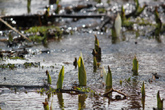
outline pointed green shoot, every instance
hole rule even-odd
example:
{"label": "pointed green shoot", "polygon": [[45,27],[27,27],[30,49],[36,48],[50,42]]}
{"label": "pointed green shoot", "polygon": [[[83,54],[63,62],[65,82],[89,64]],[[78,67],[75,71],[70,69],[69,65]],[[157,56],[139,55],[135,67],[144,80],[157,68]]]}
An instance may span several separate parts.
{"label": "pointed green shoot", "polygon": [[142,99],[143,98],[145,97],[145,88],[144,81],[141,88]]}
{"label": "pointed green shoot", "polygon": [[57,89],[62,89],[63,82],[64,78],[64,66],[62,66],[62,68],[59,73],[57,84]]}
{"label": "pointed green shoot", "polygon": [[97,68],[97,62],[96,57],[93,57],[93,72],[96,72]]}
{"label": "pointed green shoot", "polygon": [[132,72],[133,70],[133,75],[138,75],[138,68],[139,64],[138,66],[138,60],[136,59],[136,55],[133,60],[133,65]]}
{"label": "pointed green shoot", "polygon": [[108,72],[106,78],[106,87],[107,89],[111,89],[112,87],[112,76],[111,71],[109,65],[108,67]]}
{"label": "pointed green shoot", "polygon": [[95,50],[97,51],[99,49],[97,49],[99,46],[99,41],[96,35],[95,36]]}
{"label": "pointed green shoot", "polygon": [[141,88],[141,91],[142,97],[141,101],[143,109],[144,110],[145,106],[145,88],[144,81]]}
{"label": "pointed green shoot", "polygon": [[163,110],[163,98],[161,101],[160,95],[158,90],[157,97],[157,109],[159,110]]}
{"label": "pointed green shoot", "polygon": [[83,59],[80,55],[78,62],[78,73],[79,85],[82,86],[86,86],[86,72],[83,60]]}
{"label": "pointed green shoot", "polygon": [[51,77],[47,69],[46,71],[47,79],[47,83],[50,84],[51,84]]}
{"label": "pointed green shoot", "polygon": [[120,85],[122,85],[122,80],[120,80]]}
{"label": "pointed green shoot", "polygon": [[100,62],[101,60],[101,48],[99,46],[99,41],[96,35],[95,36],[95,40],[94,44],[95,48],[93,51],[93,56],[97,56],[96,57],[97,62]]}
{"label": "pointed green shoot", "polygon": [[145,4],[141,9],[140,7],[136,10],[135,17],[136,17],[140,15],[144,10],[147,5]]}

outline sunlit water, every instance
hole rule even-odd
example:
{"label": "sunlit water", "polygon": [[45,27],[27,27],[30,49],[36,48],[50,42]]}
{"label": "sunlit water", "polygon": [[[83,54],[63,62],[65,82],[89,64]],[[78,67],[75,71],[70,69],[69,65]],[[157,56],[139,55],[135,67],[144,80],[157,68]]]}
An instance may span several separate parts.
{"label": "sunlit water", "polygon": [[[119,101],[111,101],[109,102],[107,98],[99,97],[93,97],[88,94],[78,95],[60,94],[56,94],[51,97],[49,101],[49,106],[53,99],[53,110],[61,109],[62,108],[67,110],[84,108],[85,109],[96,109],[115,110],[119,110],[122,108],[126,110],[131,109],[142,109],[141,98],[140,91],[141,93],[141,87],[143,80],[145,83],[146,94],[145,105],[145,109],[150,110],[154,107],[157,107],[157,103],[156,94],[159,89],[161,98],[165,98],[165,72],[164,74],[165,66],[165,42],[164,35],[162,35],[162,43],[158,43],[155,39],[148,39],[147,37],[141,36],[135,38],[135,32],[124,33],[121,38],[125,36],[127,38],[123,41],[121,40],[115,44],[112,44],[112,41],[108,34],[101,34],[91,29],[83,29],[80,31],[76,32],[72,35],[68,35],[63,37],[60,41],[50,42],[47,49],[41,45],[35,46],[28,48],[29,54],[25,56],[26,60],[7,60],[0,62],[1,63],[12,63],[20,65],[19,67],[13,70],[7,69],[0,69],[0,84],[15,85],[43,85],[46,78],[45,70],[48,70],[52,78],[52,83],[53,87],[56,87],[56,83],[58,78],[58,74],[63,64],[64,65],[65,71],[65,75],[64,80],[63,87],[67,89],[76,81],[78,84],[78,70],[73,66],[73,62],[75,57],[79,57],[82,51],[85,66],[87,73],[87,85],[99,93],[104,94],[103,79],[104,78],[100,78],[101,73],[101,69],[98,69],[96,73],[93,73],[93,61],[92,50],[94,47],[94,34],[97,34],[100,44],[102,51],[102,58],[101,67],[104,66],[107,72],[107,66],[109,65],[111,69],[112,73],[113,81],[113,88],[118,90],[122,90],[125,94],[129,95],[127,99]],[[15,109],[24,110],[39,110],[43,109],[42,103],[48,95],[41,95],[37,93],[35,88],[31,90],[27,90],[23,88],[19,88],[16,93],[12,90],[5,88],[0,88],[0,107],[4,110],[11,110]],[[132,76],[132,61],[135,55],[139,62],[139,76]],[[75,23],[68,24],[72,27],[79,27],[82,25],[92,23],[98,23],[101,21],[97,19],[93,20],[87,19],[85,20],[79,20],[77,24]],[[40,67],[23,68],[22,64],[26,62],[40,62]],[[152,79],[152,73],[158,73],[161,77],[155,80]],[[0,46],[4,49],[8,48],[4,43],[0,43]],[[42,50],[50,50],[50,53],[41,53]],[[124,80],[129,78],[130,76],[132,80],[128,83]],[[118,84],[121,79],[123,81],[123,85]],[[150,78],[153,82],[149,82]],[[145,29],[141,29],[142,32]],[[3,80],[5,76],[6,80]]]}

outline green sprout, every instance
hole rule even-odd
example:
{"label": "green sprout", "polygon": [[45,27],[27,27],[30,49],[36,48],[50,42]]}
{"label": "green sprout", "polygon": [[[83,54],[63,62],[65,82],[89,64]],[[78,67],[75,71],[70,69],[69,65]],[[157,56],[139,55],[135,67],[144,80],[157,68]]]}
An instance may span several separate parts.
{"label": "green sprout", "polygon": [[111,89],[112,87],[112,75],[109,65],[108,67],[108,72],[106,76],[106,89]]}
{"label": "green sprout", "polygon": [[46,71],[47,79],[47,83],[50,84],[51,84],[51,77],[47,69]]}
{"label": "green sprout", "polygon": [[123,6],[121,8],[121,14],[122,26],[127,27],[132,27],[133,26],[133,22],[130,22],[127,18],[126,20],[125,14],[125,10]]}
{"label": "green sprout", "polygon": [[145,88],[144,81],[141,88],[142,97],[145,97]]}
{"label": "green sprout", "polygon": [[122,80],[120,80],[120,85],[122,85]]}
{"label": "green sprout", "polygon": [[134,0],[135,2],[135,6],[136,4],[135,10],[136,12],[134,14],[135,17],[139,16],[144,10],[147,5],[145,3],[142,8],[139,6],[139,1],[138,0]]}
{"label": "green sprout", "polygon": [[96,72],[97,68],[97,62],[96,57],[93,57],[93,72]]}
{"label": "green sprout", "polygon": [[95,36],[95,40],[94,45],[95,49],[94,47],[92,54],[93,52],[93,56],[95,56],[98,63],[99,62],[101,61],[101,48],[99,46],[99,41],[96,35]]}
{"label": "green sprout", "polygon": [[145,107],[145,88],[144,81],[141,88],[142,99],[141,99],[143,110]]}
{"label": "green sprout", "polygon": [[157,97],[157,109],[159,110],[163,110],[163,98],[161,101],[160,95],[158,90]]}
{"label": "green sprout", "polygon": [[95,36],[95,41],[94,46],[95,44],[95,50],[98,51],[99,43],[99,41],[96,35]]}
{"label": "green sprout", "polygon": [[78,62],[78,73],[79,85],[82,86],[86,86],[86,72],[83,60],[82,56],[80,56]]}
{"label": "green sprout", "polygon": [[62,89],[63,82],[64,78],[64,66],[62,66],[62,68],[59,73],[57,84],[57,89]]}
{"label": "green sprout", "polygon": [[133,75],[138,75],[138,69],[139,65],[138,64],[138,60],[136,59],[136,55],[133,60],[133,65],[132,72],[133,70]]}

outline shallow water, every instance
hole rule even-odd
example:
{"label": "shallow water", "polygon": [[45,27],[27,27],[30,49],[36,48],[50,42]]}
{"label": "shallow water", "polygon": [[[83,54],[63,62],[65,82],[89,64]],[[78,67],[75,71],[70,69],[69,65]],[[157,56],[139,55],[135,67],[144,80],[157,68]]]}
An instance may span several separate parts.
{"label": "shallow water", "polygon": [[[164,74],[165,66],[165,37],[163,34],[161,37],[162,42],[160,43],[154,39],[150,39],[140,34],[136,39],[135,32],[124,32],[119,42],[113,44],[111,38],[108,34],[111,32],[106,33],[102,33],[89,29],[81,28],[80,31],[75,31],[73,35],[66,35],[59,41],[49,42],[47,49],[42,45],[38,45],[28,48],[29,54],[25,55],[26,60],[12,60],[6,59],[5,61],[1,61],[0,64],[7,63],[17,64],[21,66],[19,66],[13,70],[7,69],[0,69],[0,84],[17,85],[43,85],[46,78],[45,70],[48,70],[52,78],[52,83],[53,87],[56,87],[56,83],[58,78],[58,74],[63,64],[64,65],[65,71],[65,75],[64,79],[63,88],[65,89],[71,88],[72,84],[78,81],[78,70],[74,68],[73,63],[75,57],[79,57],[82,51],[85,66],[87,74],[87,85],[97,92],[102,94],[104,93],[103,80],[100,76],[102,72],[99,68],[96,73],[93,73],[93,61],[92,50],[94,47],[94,34],[96,34],[99,40],[102,51],[102,58],[101,67],[104,66],[106,70],[108,65],[110,66],[112,74],[113,80],[113,88],[121,91],[128,95],[128,99],[117,101],[111,101],[109,102],[107,98],[99,97],[92,97],[90,94],[72,95],[64,93],[62,94],[56,94],[51,97],[49,101],[50,105],[53,98],[53,110],[62,109],[62,108],[67,110],[74,109],[78,109],[83,108],[87,110],[92,109],[118,110],[122,108],[125,110],[142,109],[141,98],[141,94],[140,96],[142,82],[144,81],[145,83],[146,96],[145,101],[145,109],[150,110],[154,107],[158,107],[157,106],[156,94],[159,89],[161,98],[165,98],[165,72]],[[48,95],[41,95],[37,93],[35,88],[33,89],[18,88],[16,94],[13,90],[6,88],[0,88],[0,107],[5,110],[21,109],[28,110],[38,110],[43,109],[42,103]],[[73,28],[77,27],[81,27],[85,24],[94,23],[100,23],[100,19],[82,19],[75,23],[71,22],[66,25]],[[135,55],[139,62],[139,76],[132,76],[132,61]],[[26,62],[40,62],[40,67],[31,67],[26,69],[22,67],[22,64]],[[152,73],[157,73],[161,76],[159,79],[153,80],[152,78]],[[0,42],[1,49],[7,49],[6,44]],[[50,50],[50,53],[41,53],[42,50]],[[128,82],[124,81],[129,78],[130,76],[132,81]],[[145,33],[144,27],[140,30],[143,33]],[[123,82],[122,87],[119,83],[121,79]],[[125,40],[121,40],[123,36],[127,38]],[[149,79],[151,79],[154,81],[149,83]],[[43,5],[47,1],[42,1]],[[6,80],[3,80],[5,76]],[[65,19],[69,21],[71,20]]]}

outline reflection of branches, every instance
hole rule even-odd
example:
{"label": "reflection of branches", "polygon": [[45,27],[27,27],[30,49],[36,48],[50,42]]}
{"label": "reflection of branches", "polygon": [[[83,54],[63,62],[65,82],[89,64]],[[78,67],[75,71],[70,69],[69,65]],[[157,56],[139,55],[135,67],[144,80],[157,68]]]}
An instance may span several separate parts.
{"label": "reflection of branches", "polygon": [[56,91],[56,92],[63,93],[67,93],[73,95],[84,94],[88,92],[79,91],[81,90],[69,89],[59,89],[57,90]]}
{"label": "reflection of branches", "polygon": [[[59,89],[55,91],[58,93],[67,93],[72,95],[85,94],[90,92],[84,92],[80,90],[70,89]],[[95,95],[103,97],[108,97],[109,99],[108,95],[113,92],[116,92],[124,96],[121,100],[124,99],[126,99],[127,95],[120,91],[116,90],[112,88],[113,89],[111,89],[107,92],[102,95],[98,94],[98,92],[96,95],[96,92],[94,93]]]}
{"label": "reflection of branches", "polygon": [[127,95],[123,93],[120,91],[116,90],[112,88],[110,90],[102,95],[104,97],[110,97],[108,95],[113,92],[116,92],[124,96],[123,99],[126,99]]}

